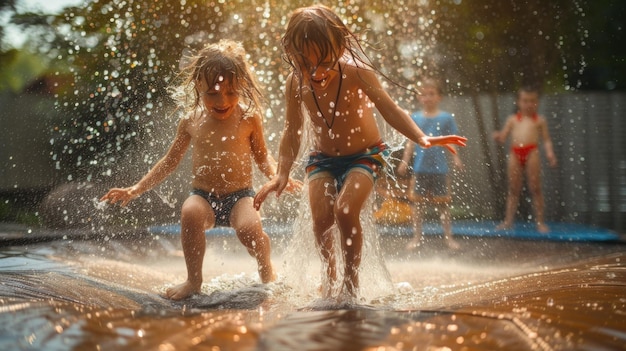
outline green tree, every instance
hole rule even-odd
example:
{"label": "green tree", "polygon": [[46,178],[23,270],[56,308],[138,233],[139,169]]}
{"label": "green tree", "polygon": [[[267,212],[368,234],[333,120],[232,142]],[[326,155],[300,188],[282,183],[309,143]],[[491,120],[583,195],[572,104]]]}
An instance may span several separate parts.
{"label": "green tree", "polygon": [[626,2],[613,0],[598,0],[593,2],[593,6],[586,6],[583,27],[587,29],[585,44],[587,51],[585,55],[585,69],[577,72],[569,77],[570,85],[577,86],[584,90],[626,90],[626,46],[620,44],[626,42],[626,16]]}

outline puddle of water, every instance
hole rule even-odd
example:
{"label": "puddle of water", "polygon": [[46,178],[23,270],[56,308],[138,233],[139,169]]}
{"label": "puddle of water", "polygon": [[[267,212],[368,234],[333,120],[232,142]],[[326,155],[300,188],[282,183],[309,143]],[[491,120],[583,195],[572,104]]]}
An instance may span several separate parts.
{"label": "puddle of water", "polygon": [[[385,238],[384,249],[395,289],[394,293],[365,301],[360,305],[335,305],[319,300],[316,291],[300,291],[297,286],[289,286],[284,278],[265,286],[258,284],[255,263],[232,238],[210,239],[205,263],[203,294],[182,302],[173,302],[160,297],[159,292],[185,278],[184,262],[176,243],[143,243],[111,240],[104,242],[62,240],[50,243],[4,248],[0,254],[0,322],[11,327],[0,332],[0,348],[16,350],[150,349],[165,350],[477,350],[493,349],[524,350],[620,349],[626,341],[626,286],[625,249],[619,244],[568,243],[492,240],[465,240],[461,252],[449,252],[434,239],[425,243],[420,252],[403,252],[403,238]],[[278,245],[273,258],[278,268],[284,252]]]}

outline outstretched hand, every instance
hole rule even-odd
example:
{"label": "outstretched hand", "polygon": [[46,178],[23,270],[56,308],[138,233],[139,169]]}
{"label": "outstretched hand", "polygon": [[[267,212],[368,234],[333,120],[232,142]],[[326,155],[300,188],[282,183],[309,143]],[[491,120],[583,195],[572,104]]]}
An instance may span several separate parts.
{"label": "outstretched hand", "polygon": [[451,153],[456,154],[457,152],[453,145],[462,146],[466,146],[467,137],[465,137],[454,135],[446,135],[444,136],[432,136],[434,137],[428,136],[423,138],[427,142],[428,146],[421,145],[423,147],[440,146],[444,147],[450,151]]}
{"label": "outstretched hand", "polygon": [[126,206],[131,200],[141,195],[136,191],[135,187],[129,187],[127,188],[113,188],[108,191],[104,196],[100,198],[100,201],[106,201],[115,204],[120,202],[122,207]]}
{"label": "outstretched hand", "polygon": [[277,198],[287,186],[289,182],[285,179],[277,176],[275,176],[261,187],[254,198],[253,204],[256,211],[260,210],[261,205],[267,197],[271,192],[276,192]]}
{"label": "outstretched hand", "polygon": [[304,185],[302,181],[296,179],[290,178],[289,179],[289,180],[285,190],[286,191],[290,193],[294,193],[301,190],[302,189]]}
{"label": "outstretched hand", "polygon": [[492,137],[497,143],[502,144],[506,141],[506,134],[500,131],[495,131],[492,133]]}

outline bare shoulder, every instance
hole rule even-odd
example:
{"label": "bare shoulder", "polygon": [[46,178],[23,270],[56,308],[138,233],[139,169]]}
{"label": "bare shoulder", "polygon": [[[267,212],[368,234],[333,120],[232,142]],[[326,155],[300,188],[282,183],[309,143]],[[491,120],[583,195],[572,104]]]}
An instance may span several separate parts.
{"label": "bare shoulder", "polygon": [[537,121],[541,124],[547,124],[547,120],[543,115],[539,115],[538,113],[537,117]]}
{"label": "bare shoulder", "polygon": [[505,125],[512,125],[517,119],[517,115],[515,114],[511,114],[506,118],[505,123]]}
{"label": "bare shoulder", "polygon": [[351,62],[346,62],[344,68],[344,78],[347,83],[353,82],[359,84],[363,84],[371,86],[378,86],[380,85],[378,77],[376,72],[370,68],[358,66]]}
{"label": "bare shoulder", "polygon": [[257,112],[250,112],[245,114],[242,119],[242,126],[247,125],[255,129],[255,130],[260,129],[262,129],[262,119],[261,115]]}
{"label": "bare shoulder", "polygon": [[198,116],[195,116],[195,112],[191,112],[181,118],[180,119],[178,123],[178,128],[177,133],[181,134],[182,133],[189,133],[191,128],[193,127],[193,120]]}

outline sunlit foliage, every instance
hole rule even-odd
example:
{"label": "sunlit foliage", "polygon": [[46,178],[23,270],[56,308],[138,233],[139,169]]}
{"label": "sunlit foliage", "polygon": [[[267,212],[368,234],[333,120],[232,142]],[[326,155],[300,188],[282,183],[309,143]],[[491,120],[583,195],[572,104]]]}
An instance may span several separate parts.
{"label": "sunlit foliage", "polygon": [[[68,115],[63,124],[55,126],[53,157],[61,170],[79,179],[109,170],[118,156],[139,140],[157,143],[149,137],[157,119],[173,115],[167,89],[174,80],[184,57],[200,45],[227,37],[243,42],[258,77],[264,87],[268,104],[267,119],[281,119],[283,102],[281,88],[289,67],[281,61],[280,38],[290,11],[300,6],[309,5],[310,1],[268,0],[222,0],[210,1],[188,0],[96,0],[86,2],[85,7],[66,8],[59,16],[23,14],[14,18],[14,22],[40,31],[29,42],[30,48],[46,55],[57,78],[57,107]],[[351,28],[365,40],[367,53],[378,68],[392,80],[386,82],[401,105],[413,105],[414,97],[410,90],[422,76],[436,75],[446,80],[448,91],[458,94],[513,91],[517,85],[530,83],[554,90],[577,88],[578,83],[569,78],[585,68],[584,50],[587,32],[581,22],[585,12],[584,2],[571,0],[517,2],[489,0],[440,0],[368,1],[337,1],[333,6]]]}

